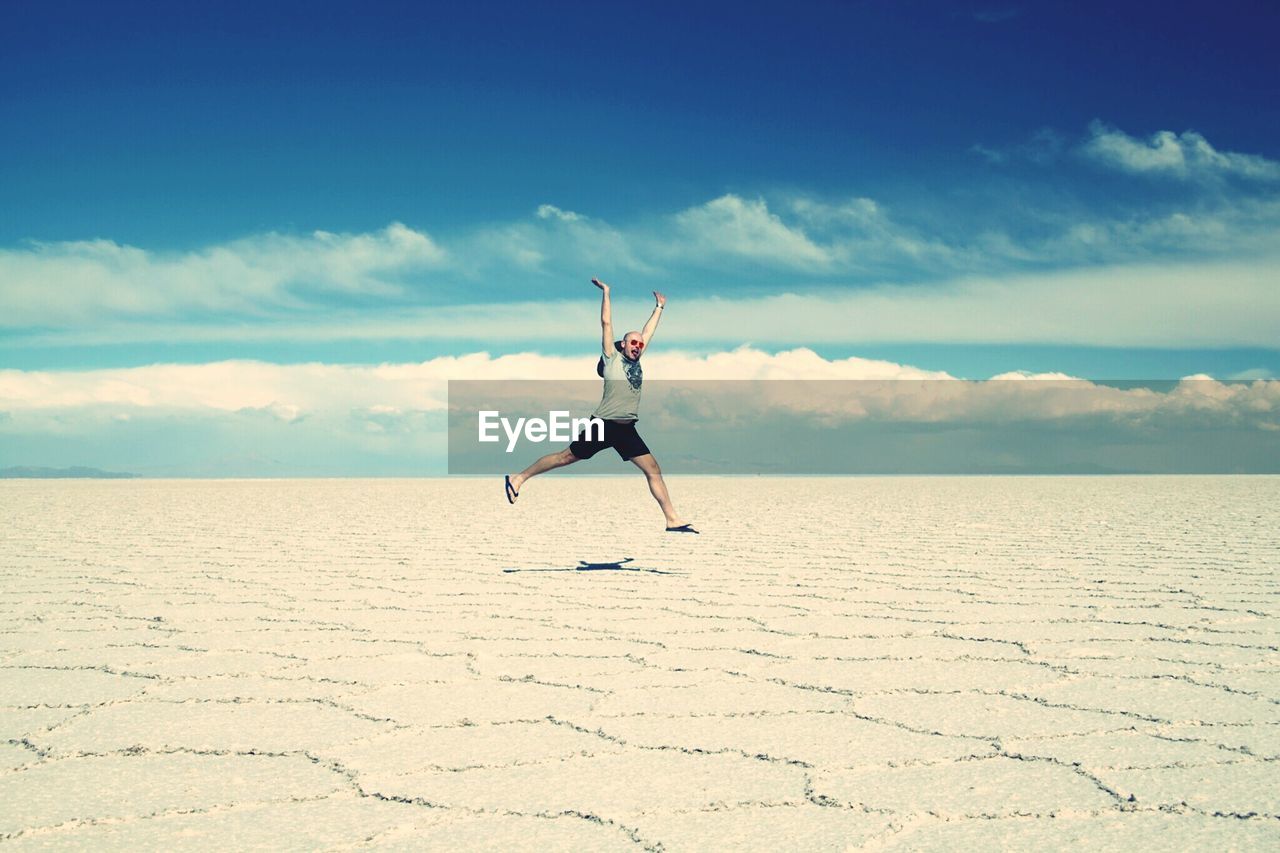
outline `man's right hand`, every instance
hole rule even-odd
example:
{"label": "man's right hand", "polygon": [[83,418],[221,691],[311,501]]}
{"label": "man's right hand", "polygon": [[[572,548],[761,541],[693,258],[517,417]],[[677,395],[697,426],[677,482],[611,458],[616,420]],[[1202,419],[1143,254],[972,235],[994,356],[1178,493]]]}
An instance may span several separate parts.
{"label": "man's right hand", "polygon": [[609,285],[596,278],[590,279],[593,284],[607,293],[610,289]]}

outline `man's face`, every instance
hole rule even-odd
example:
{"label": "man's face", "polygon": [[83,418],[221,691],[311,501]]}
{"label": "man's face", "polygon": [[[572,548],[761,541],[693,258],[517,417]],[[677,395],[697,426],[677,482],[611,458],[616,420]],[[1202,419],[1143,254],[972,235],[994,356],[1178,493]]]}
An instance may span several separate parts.
{"label": "man's face", "polygon": [[642,353],[645,345],[640,336],[632,333],[625,336],[623,343],[623,352],[630,360],[638,360]]}

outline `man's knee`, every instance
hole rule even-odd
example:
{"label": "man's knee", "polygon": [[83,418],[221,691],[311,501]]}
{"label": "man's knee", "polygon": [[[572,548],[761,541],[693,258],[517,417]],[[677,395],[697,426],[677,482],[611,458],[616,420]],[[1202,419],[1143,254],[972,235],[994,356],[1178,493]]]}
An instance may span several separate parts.
{"label": "man's knee", "polygon": [[570,449],[567,448],[559,453],[559,460],[562,465],[567,465],[581,460],[574,456]]}

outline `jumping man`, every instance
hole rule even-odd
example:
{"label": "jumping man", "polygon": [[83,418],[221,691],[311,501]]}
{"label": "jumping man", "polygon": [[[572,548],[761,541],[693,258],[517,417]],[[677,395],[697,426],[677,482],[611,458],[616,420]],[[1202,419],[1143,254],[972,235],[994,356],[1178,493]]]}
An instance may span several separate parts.
{"label": "jumping man", "polygon": [[610,287],[594,277],[591,282],[602,291],[601,316],[601,342],[604,384],[603,398],[592,416],[604,421],[603,439],[585,439],[593,432],[589,429],[564,450],[541,457],[519,474],[506,476],[505,488],[508,501],[514,504],[524,483],[533,476],[589,458],[607,447],[613,447],[624,461],[630,460],[645,474],[651,493],[663,511],[668,532],[697,533],[690,524],[683,522],[673,509],[658,463],[636,431],[642,380],[640,359],[657,327],[665,305],[665,296],[655,291],[656,306],[641,332],[629,331],[620,343],[615,345],[611,320]]}

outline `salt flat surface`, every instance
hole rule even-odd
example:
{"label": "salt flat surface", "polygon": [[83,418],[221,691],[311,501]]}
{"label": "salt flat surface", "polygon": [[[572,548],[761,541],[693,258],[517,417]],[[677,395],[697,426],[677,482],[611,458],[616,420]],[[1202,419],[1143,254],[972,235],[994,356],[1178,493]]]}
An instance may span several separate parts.
{"label": "salt flat surface", "polygon": [[[672,478],[676,505],[705,535],[667,535],[641,477],[560,479],[552,474],[529,483],[513,508],[496,480],[116,481],[0,481],[0,837],[6,847],[573,850],[1116,849],[1280,850],[1280,477],[786,479]],[[631,558],[616,568],[576,569]]]}

